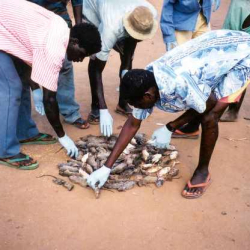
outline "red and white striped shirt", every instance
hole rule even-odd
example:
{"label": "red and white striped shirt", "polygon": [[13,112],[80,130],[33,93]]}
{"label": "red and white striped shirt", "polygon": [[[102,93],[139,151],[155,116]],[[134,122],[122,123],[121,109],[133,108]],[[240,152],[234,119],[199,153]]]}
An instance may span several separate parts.
{"label": "red and white striped shirt", "polygon": [[28,2],[25,0],[0,0],[0,50],[20,58],[28,64],[32,66],[32,70],[31,79],[40,85],[52,91],[56,91],[60,69],[64,60],[69,39],[69,29],[65,21],[57,15],[35,4]]}

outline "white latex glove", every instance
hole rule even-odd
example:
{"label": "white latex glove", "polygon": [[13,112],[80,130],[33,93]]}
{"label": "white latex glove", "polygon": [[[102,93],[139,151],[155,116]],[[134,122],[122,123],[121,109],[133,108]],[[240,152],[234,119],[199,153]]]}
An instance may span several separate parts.
{"label": "white latex glove", "polygon": [[156,130],[155,130],[151,138],[151,140],[155,140],[154,141],[153,145],[158,148],[168,148],[170,143],[171,139],[172,132],[167,129],[166,126],[164,126],[160,128]]}
{"label": "white latex glove", "polygon": [[212,0],[212,4],[214,7],[213,8],[213,12],[217,11],[220,6],[221,2],[221,0]]}
{"label": "white latex glove", "polygon": [[101,134],[103,134],[103,135],[108,137],[112,135],[113,131],[113,119],[108,110],[109,109],[100,109],[100,126]]}
{"label": "white latex glove", "polygon": [[169,42],[171,43],[166,43],[166,50],[169,51],[178,46],[177,42]]}
{"label": "white latex glove", "polygon": [[110,174],[111,171],[112,170],[104,165],[102,167],[95,171],[88,177],[87,182],[89,186],[93,189],[96,189],[96,185],[98,184],[98,188],[100,188],[104,185],[108,178]]}
{"label": "white latex glove", "polygon": [[128,71],[129,70],[122,70],[121,74],[121,78],[125,77],[124,76]]}
{"label": "white latex glove", "polygon": [[40,115],[44,115],[45,114],[43,102],[43,93],[41,89],[39,88],[37,89],[33,91],[32,91],[34,103],[35,105],[35,109]]}
{"label": "white latex glove", "polygon": [[66,135],[60,138],[58,138],[58,139],[61,144],[67,151],[67,155],[69,155],[71,157],[77,157],[78,155],[78,148],[76,147],[74,142],[65,134]]}

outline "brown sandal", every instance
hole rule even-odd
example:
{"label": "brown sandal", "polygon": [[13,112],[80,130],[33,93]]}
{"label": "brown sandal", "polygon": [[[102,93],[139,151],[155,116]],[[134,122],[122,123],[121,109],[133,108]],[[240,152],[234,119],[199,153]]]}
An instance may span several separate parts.
{"label": "brown sandal", "polygon": [[97,116],[93,115],[95,114],[89,113],[88,118],[88,120],[89,124],[94,125],[98,125],[100,122],[100,116],[99,115]]}
{"label": "brown sandal", "polygon": [[127,111],[123,109],[117,105],[116,110],[115,108],[115,112],[126,117],[127,117],[132,114],[132,110]]}
{"label": "brown sandal", "polygon": [[71,124],[80,129],[88,129],[90,127],[89,123],[85,120],[81,118],[78,118],[75,122],[71,123],[68,124]]}
{"label": "brown sandal", "polygon": [[[206,180],[206,182],[194,185],[189,181],[188,182],[184,189],[182,192],[182,196],[187,199],[196,199],[202,196],[210,185],[212,181],[211,179],[211,175],[209,174]],[[197,194],[188,192],[185,190],[186,188],[187,186],[189,189],[194,188],[202,188],[202,190],[198,193]]]}

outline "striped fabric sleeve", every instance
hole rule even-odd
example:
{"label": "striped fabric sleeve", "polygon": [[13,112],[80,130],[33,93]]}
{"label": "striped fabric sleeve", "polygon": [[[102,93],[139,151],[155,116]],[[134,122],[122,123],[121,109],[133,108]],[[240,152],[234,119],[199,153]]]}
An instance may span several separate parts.
{"label": "striped fabric sleeve", "polygon": [[58,83],[59,73],[62,65],[63,59],[62,57],[61,61],[61,65],[60,63],[56,64],[52,58],[48,55],[46,50],[35,50],[33,56],[32,70],[31,79],[35,82],[49,90],[56,92]]}
{"label": "striped fabric sleeve", "polygon": [[66,24],[62,18],[56,16],[53,21],[52,25],[50,26],[50,30],[47,38],[45,47],[41,49],[36,49],[33,53],[32,72],[31,76],[32,80],[36,82],[40,85],[52,91],[57,91],[58,80],[60,71],[65,57],[69,39],[69,30]]}

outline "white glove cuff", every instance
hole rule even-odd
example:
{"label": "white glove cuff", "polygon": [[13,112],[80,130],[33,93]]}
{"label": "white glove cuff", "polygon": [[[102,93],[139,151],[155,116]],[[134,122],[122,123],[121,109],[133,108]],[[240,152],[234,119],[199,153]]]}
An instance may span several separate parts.
{"label": "white glove cuff", "polygon": [[100,110],[100,115],[104,115],[108,113],[108,109],[100,109],[99,112]]}
{"label": "white glove cuff", "polygon": [[105,173],[110,174],[111,171],[112,170],[104,165],[102,167],[103,171],[105,171]]}
{"label": "white glove cuff", "polygon": [[65,132],[65,135],[62,137],[58,137],[59,140],[63,140],[67,137],[68,137]]}
{"label": "white glove cuff", "polygon": [[163,128],[165,131],[165,133],[168,133],[170,134],[174,133],[170,131],[166,126],[167,125],[163,126]]}
{"label": "white glove cuff", "polygon": [[128,71],[129,70],[122,70],[121,74],[121,78],[125,77],[124,76]]}

